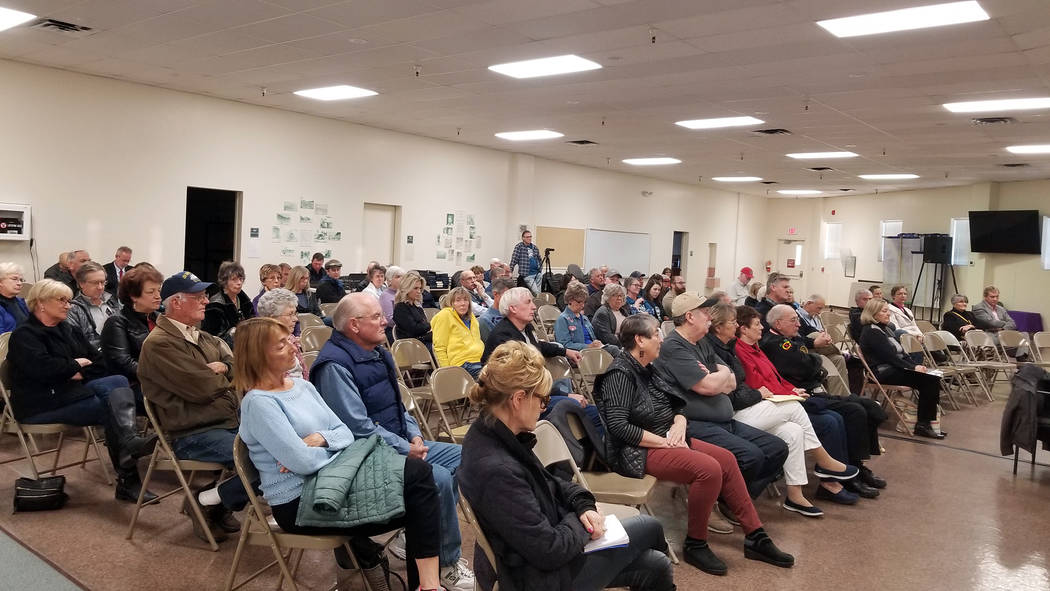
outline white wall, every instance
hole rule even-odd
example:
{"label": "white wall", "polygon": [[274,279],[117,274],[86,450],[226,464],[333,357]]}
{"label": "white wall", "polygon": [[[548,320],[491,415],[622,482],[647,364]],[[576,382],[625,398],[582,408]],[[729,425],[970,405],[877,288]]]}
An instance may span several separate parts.
{"label": "white wall", "polygon": [[[255,271],[263,262],[280,262],[280,245],[270,242],[270,229],[284,201],[304,198],[327,203],[344,240],[330,246],[349,269],[362,268],[372,256],[359,237],[363,202],[403,206],[399,237],[402,267],[453,270],[452,262],[436,260],[434,241],[448,211],[463,210],[475,215],[483,240],[478,260],[509,256],[520,223],[644,231],[652,233],[652,272],[670,263],[672,229],[691,232],[691,249],[702,259],[694,274],[701,278],[709,240],[719,242],[718,274],[733,277],[735,267],[757,264],[758,247],[742,247],[735,257],[737,207],[749,220],[761,220],[764,200],[457,144],[250,105],[0,60],[0,130],[0,202],[32,204],[39,273],[54,262],[58,252],[83,247],[98,261],[108,262],[118,244],[134,248],[134,261],[150,261],[167,274],[179,270],[183,262],[185,193],[188,185],[243,192],[239,253],[248,275],[247,292],[259,289]],[[26,243],[1,243],[0,259],[21,263],[34,276]],[[260,227],[259,258],[248,258],[249,228]],[[415,236],[413,248],[405,249],[407,235]],[[655,193],[641,202],[642,189]]]}

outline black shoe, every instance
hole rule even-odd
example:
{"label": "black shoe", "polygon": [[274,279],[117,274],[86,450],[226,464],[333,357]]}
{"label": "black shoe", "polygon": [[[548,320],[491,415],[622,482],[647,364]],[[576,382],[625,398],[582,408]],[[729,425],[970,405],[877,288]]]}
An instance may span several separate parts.
{"label": "black shoe", "polygon": [[240,531],[240,522],[233,516],[233,511],[220,504],[221,510],[216,511],[216,516],[215,523],[224,531],[228,533],[235,533]]}
{"label": "black shoe", "polygon": [[[228,534],[216,523],[217,511],[223,511],[222,505],[199,505],[207,526],[216,543],[220,543],[228,538]],[[187,496],[183,502],[181,512],[189,517],[193,526],[194,535],[204,542],[209,542],[207,535],[193,512],[191,504],[192,502]]]}
{"label": "black shoe", "polygon": [[860,480],[865,484],[876,489],[885,489],[887,485],[887,481],[873,474],[873,472],[865,466],[860,466]]}
{"label": "black shoe", "polygon": [[845,489],[860,496],[861,497],[871,499],[879,497],[879,490],[866,484],[858,477],[850,481],[846,481],[842,483]]}
{"label": "black shoe", "polygon": [[[131,471],[117,474],[115,493],[115,499],[128,502],[137,503],[139,495],[142,489],[142,483],[136,469]],[[157,495],[147,490],[143,496],[143,503],[148,503],[154,501],[158,498]]]}
{"label": "black shoe", "polygon": [[945,439],[946,433],[935,431],[929,423],[917,422],[914,429],[914,435],[935,439]]}
{"label": "black shoe", "polygon": [[687,537],[683,545],[684,558],[686,562],[704,572],[715,575],[722,576],[726,575],[728,570],[726,564],[713,553],[705,540],[699,540]]}
{"label": "black shoe", "polygon": [[839,504],[848,505],[852,505],[857,503],[859,499],[858,495],[848,491],[844,486],[838,493],[833,493],[823,486],[818,486],[815,495],[815,499],[830,501]]}
{"label": "black shoe", "polygon": [[783,568],[790,568],[795,564],[795,560],[793,556],[780,550],[773,542],[766,532],[760,529],[753,532],[746,537],[744,543],[745,558],[755,560],[762,561]]}

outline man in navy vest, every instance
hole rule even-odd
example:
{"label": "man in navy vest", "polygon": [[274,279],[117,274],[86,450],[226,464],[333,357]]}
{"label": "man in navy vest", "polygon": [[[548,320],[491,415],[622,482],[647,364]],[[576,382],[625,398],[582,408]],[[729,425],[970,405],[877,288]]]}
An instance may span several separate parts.
{"label": "man in navy vest", "polygon": [[328,405],[350,429],[356,438],[366,438],[376,433],[403,455],[426,460],[431,465],[441,504],[441,530],[440,571],[442,585],[450,591],[474,589],[474,575],[461,560],[461,539],[456,505],[458,497],[454,475],[460,463],[461,446],[442,442],[424,441],[418,424],[406,409],[400,397],[396,367],[390,353],[379,344],[386,342],[385,330],[386,320],[376,297],[365,293],[352,293],[341,299],[333,315],[334,331],[311,367],[310,378]]}

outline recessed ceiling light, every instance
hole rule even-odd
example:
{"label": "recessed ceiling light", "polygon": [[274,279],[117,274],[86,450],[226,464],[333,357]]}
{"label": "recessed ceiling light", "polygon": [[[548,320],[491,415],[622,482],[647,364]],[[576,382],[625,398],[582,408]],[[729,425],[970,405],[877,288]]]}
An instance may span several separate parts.
{"label": "recessed ceiling light", "polygon": [[859,178],[867,180],[901,180],[916,179],[920,177],[918,175],[907,173],[896,173],[892,174],[866,174],[858,175]]}
{"label": "recessed ceiling light", "polygon": [[738,117],[712,118],[707,119],[685,120],[676,122],[677,125],[691,129],[708,129],[752,125],[765,123],[764,121],[750,116],[742,116]]}
{"label": "recessed ceiling light", "polygon": [[720,182],[754,182],[763,181],[762,177],[748,176],[730,176],[726,177],[712,177],[712,180]]}
{"label": "recessed ceiling light", "polygon": [[1042,145],[1024,145],[1010,146],[1006,148],[1009,152],[1017,154],[1043,154],[1050,153],[1050,144],[1044,144]]}
{"label": "recessed ceiling light", "polygon": [[947,110],[958,113],[993,112],[1033,109],[1043,109],[1050,108],[1050,97],[992,100],[947,103],[942,105]]}
{"label": "recessed ceiling light", "polygon": [[498,73],[520,79],[563,74],[598,69],[602,68],[601,64],[570,54],[559,56],[521,61],[489,66],[488,69]]}
{"label": "recessed ceiling light", "polygon": [[371,96],[379,94],[377,92],[367,89],[346,85],[335,86],[318,88],[295,91],[294,94],[308,98],[325,101],[341,100]]}
{"label": "recessed ceiling light", "polygon": [[803,195],[815,195],[823,193],[818,190],[794,189],[787,189],[785,190],[778,190],[777,193],[785,195],[794,195],[798,196]]}
{"label": "recessed ceiling light", "polygon": [[495,136],[505,140],[516,141],[523,141],[549,139],[563,137],[564,134],[554,131],[553,130],[532,130],[504,132],[496,133]]}
{"label": "recessed ceiling light", "polygon": [[816,23],[837,37],[851,37],[907,30],[911,30],[988,20],[989,16],[975,0],[964,1],[913,7],[909,8],[820,21]]}
{"label": "recessed ceiling light", "polygon": [[821,159],[844,158],[851,158],[859,156],[856,153],[848,151],[832,151],[828,152],[791,153],[785,155],[785,156],[796,159]]}
{"label": "recessed ceiling light", "polygon": [[36,18],[36,15],[6,8],[0,7],[0,31],[14,27]]}
{"label": "recessed ceiling light", "polygon": [[640,166],[671,165],[681,163],[681,160],[671,157],[648,157],[644,158],[630,158],[622,160],[623,163],[631,165]]}

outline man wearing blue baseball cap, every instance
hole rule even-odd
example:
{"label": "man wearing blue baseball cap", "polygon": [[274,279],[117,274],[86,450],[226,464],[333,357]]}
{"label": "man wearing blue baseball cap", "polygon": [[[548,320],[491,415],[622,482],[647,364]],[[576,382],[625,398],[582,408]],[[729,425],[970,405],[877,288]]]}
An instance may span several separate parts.
{"label": "man wearing blue baseball cap", "polygon": [[[224,341],[197,328],[203,318],[207,300],[206,289],[213,284],[201,280],[190,272],[184,271],[165,279],[160,290],[165,312],[143,344],[138,371],[144,395],[156,408],[158,422],[172,440],[173,452],[181,459],[216,462],[233,469],[233,442],[239,426],[238,401],[232,383],[233,354]],[[207,542],[211,536],[217,542],[226,539],[228,533],[239,531],[239,525],[231,513],[245,507],[247,497],[239,479],[234,477],[216,486],[208,486],[194,495],[208,524],[209,535],[193,517],[188,498],[182,510],[191,518],[196,536]]]}

